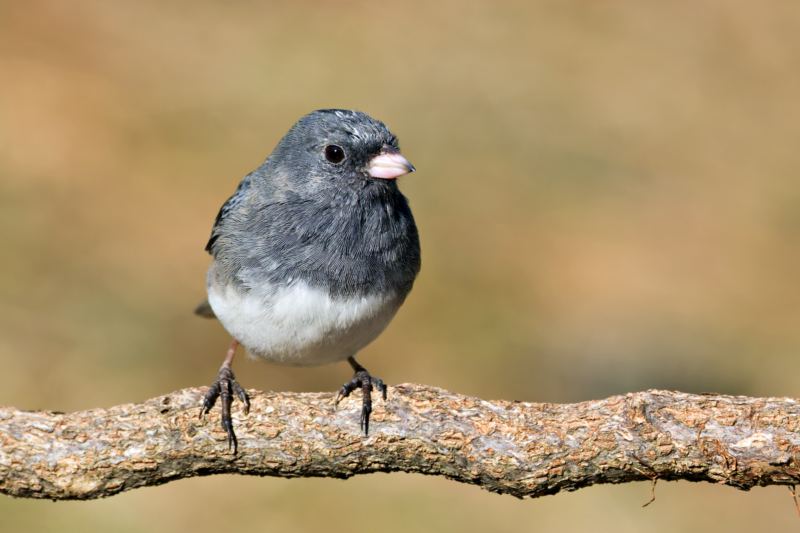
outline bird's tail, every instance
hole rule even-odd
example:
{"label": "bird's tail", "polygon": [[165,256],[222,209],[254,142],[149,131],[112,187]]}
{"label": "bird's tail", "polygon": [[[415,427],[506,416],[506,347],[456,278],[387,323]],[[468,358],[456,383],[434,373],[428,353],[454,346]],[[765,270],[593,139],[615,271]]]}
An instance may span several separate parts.
{"label": "bird's tail", "polygon": [[212,319],[217,318],[207,299],[198,305],[194,311],[195,314],[202,317]]}

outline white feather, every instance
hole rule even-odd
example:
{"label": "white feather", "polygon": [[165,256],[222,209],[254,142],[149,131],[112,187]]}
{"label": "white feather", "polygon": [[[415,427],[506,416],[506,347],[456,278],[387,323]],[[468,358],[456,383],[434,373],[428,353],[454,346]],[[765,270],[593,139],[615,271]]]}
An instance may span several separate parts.
{"label": "white feather", "polygon": [[320,366],[340,361],[354,355],[373,340],[386,328],[401,304],[395,295],[354,298],[332,298],[327,292],[314,288],[299,280],[294,280],[284,287],[263,286],[244,292],[234,286],[222,287],[208,286],[209,303],[226,330],[245,347],[252,356],[267,362],[291,366]]}

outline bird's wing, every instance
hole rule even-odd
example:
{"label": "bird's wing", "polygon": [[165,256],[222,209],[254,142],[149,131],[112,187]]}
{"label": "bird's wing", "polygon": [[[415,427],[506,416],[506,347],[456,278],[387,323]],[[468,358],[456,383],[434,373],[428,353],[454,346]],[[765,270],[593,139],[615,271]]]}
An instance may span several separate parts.
{"label": "bird's wing", "polygon": [[210,238],[205,248],[206,251],[213,256],[216,256],[215,244],[220,234],[220,228],[228,214],[238,208],[245,200],[249,191],[251,180],[251,175],[247,175],[240,183],[235,192],[222,206],[218,213],[213,226]]}

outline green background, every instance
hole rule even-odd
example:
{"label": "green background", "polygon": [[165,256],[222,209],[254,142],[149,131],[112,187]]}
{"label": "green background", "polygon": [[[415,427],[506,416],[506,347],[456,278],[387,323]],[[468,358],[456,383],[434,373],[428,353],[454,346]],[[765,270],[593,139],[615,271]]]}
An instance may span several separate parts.
{"label": "green background", "polygon": [[[186,387],[211,384],[230,340],[220,325],[190,314],[202,297],[209,258],[203,251],[216,212],[244,175],[258,166],[294,121],[314,108],[358,108],[389,124],[418,172],[400,180],[420,226],[424,266],[414,290],[390,328],[360,355],[361,363],[389,383],[418,382],[488,399],[573,402],[651,388],[764,396],[800,396],[800,3],[693,0],[664,2],[602,1],[381,2],[44,1],[0,1],[0,405],[68,411],[135,402]],[[95,502],[23,501],[0,497],[0,531],[410,531],[741,531],[797,529],[799,519],[786,487],[759,488],[747,493],[708,484],[660,483],[651,507],[649,483],[596,487],[531,501],[519,501],[439,479],[393,473],[344,481],[263,479],[225,476],[180,481]],[[286,369],[240,359],[233,368],[248,389],[334,392],[352,373],[346,364],[314,369]]]}

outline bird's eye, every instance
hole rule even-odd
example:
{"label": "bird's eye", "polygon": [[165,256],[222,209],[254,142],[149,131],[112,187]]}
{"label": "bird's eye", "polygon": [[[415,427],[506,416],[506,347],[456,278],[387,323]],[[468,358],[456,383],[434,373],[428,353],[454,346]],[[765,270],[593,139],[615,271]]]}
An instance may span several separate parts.
{"label": "bird's eye", "polygon": [[345,157],[344,151],[341,147],[334,145],[329,145],[325,147],[325,156],[328,161],[334,163],[339,163],[343,161]]}

